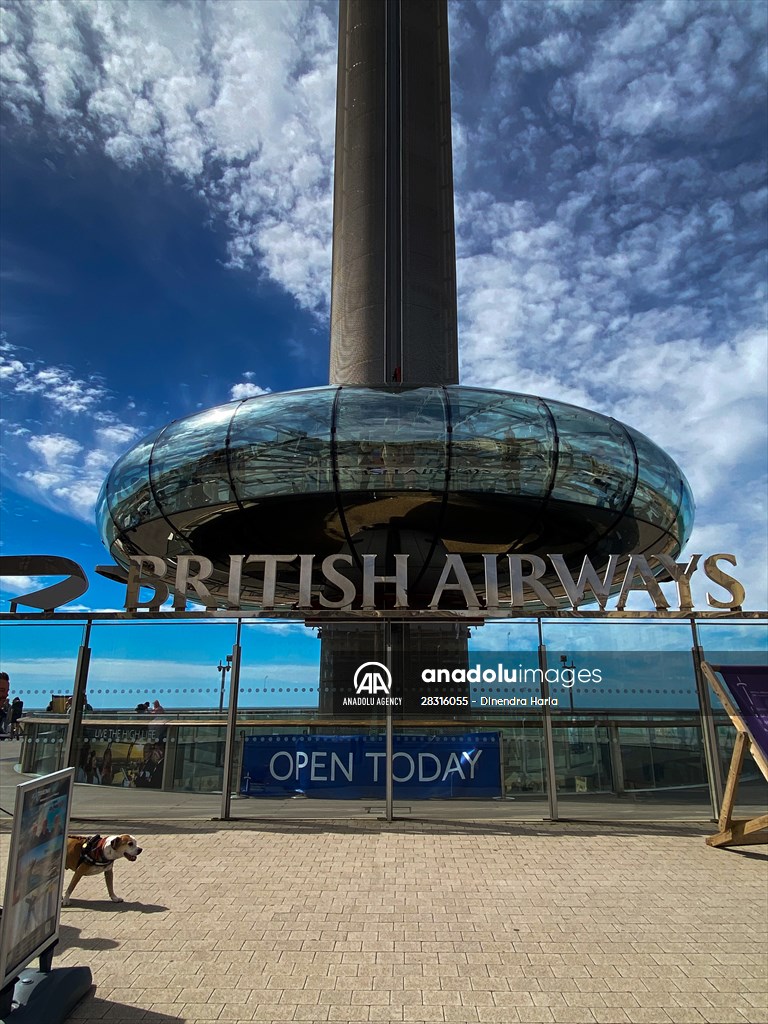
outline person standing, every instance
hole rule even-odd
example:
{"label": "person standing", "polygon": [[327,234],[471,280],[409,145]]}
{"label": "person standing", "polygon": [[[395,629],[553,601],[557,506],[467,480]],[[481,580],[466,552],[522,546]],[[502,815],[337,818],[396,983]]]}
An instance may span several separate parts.
{"label": "person standing", "polygon": [[7,720],[9,712],[8,696],[10,683],[8,673],[4,671],[0,673],[0,740],[4,740]]}
{"label": "person standing", "polygon": [[23,702],[17,695],[11,703],[10,718],[10,739],[21,739],[19,722],[23,714]]}

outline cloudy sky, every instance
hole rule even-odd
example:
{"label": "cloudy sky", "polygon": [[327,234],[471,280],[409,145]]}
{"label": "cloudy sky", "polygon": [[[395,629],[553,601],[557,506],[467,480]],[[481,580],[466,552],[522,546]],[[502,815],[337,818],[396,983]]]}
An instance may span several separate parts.
{"label": "cloudy sky", "polygon": [[[2,0],[2,241],[3,553],[61,552],[90,569],[107,559],[93,524],[93,504],[108,467],[134,440],[176,417],[240,396],[327,383],[336,5],[324,0],[155,2],[151,0]],[[688,551],[735,551],[751,608],[766,608],[766,532],[766,4],[760,3],[452,0],[451,24],[461,369],[463,383],[536,393],[609,413],[640,429],[672,454],[687,474],[697,500],[697,526]],[[92,608],[120,605],[119,588],[97,578],[84,599]],[[5,602],[26,581],[5,581]]]}

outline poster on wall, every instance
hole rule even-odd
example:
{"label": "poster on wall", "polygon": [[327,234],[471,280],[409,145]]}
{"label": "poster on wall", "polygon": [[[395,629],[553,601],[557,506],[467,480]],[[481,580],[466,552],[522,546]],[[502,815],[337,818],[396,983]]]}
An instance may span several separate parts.
{"label": "poster on wall", "polygon": [[725,682],[740,712],[751,737],[764,756],[768,759],[768,666],[744,665],[721,665],[717,667]]}
{"label": "poster on wall", "polygon": [[75,782],[130,788],[161,788],[165,758],[166,734],[164,727],[118,727],[85,725],[77,763]]}
{"label": "poster on wall", "polygon": [[9,984],[28,963],[47,949],[58,938],[59,916],[74,770],[70,768],[17,785],[3,909],[0,919],[0,988]]}
{"label": "poster on wall", "polygon": [[[346,799],[383,797],[385,784],[385,741],[383,736],[356,735],[355,736],[293,735],[249,736],[244,743],[240,790],[241,796],[264,797],[303,795],[309,797]],[[423,799],[442,797],[500,797],[501,791],[500,739],[498,731],[444,736],[400,735],[395,737],[393,759],[394,794],[396,798]]]}

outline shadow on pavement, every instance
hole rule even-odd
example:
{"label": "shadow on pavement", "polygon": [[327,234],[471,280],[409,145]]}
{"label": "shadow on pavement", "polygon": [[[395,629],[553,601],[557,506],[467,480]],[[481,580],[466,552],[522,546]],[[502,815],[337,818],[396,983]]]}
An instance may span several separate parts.
{"label": "shadow on pavement", "polygon": [[71,909],[88,910],[117,913],[129,911],[138,911],[143,914],[152,913],[159,913],[167,911],[168,907],[162,905],[146,904],[139,901],[131,901],[125,900],[120,903],[115,903],[110,900],[95,900],[84,898],[79,899],[73,895],[67,908],[62,908],[62,915]]}
{"label": "shadow on pavement", "polygon": [[[397,818],[391,823],[373,817],[362,820],[280,820],[261,818],[177,822],[131,821],[131,827],[137,834],[142,832],[152,835],[189,835],[222,831],[249,831],[291,835],[356,835],[398,833],[411,833],[462,836],[480,835],[517,836],[645,836],[702,837],[712,834],[715,826],[710,821],[692,822],[652,821],[640,822],[619,822],[579,819],[562,819],[556,822],[538,822],[460,821],[436,818]],[[105,832],[118,824],[106,822],[101,826]]]}
{"label": "shadow on pavement", "polygon": [[82,929],[61,923],[59,929],[59,947],[57,952],[61,952],[65,949],[73,948],[91,950],[104,950],[117,948],[121,945],[117,940],[103,938],[90,938],[85,940],[80,939]]}
{"label": "shadow on pavement", "polygon": [[133,1024],[139,1020],[144,1024],[167,1024],[186,1019],[181,1016],[174,1016],[152,1010],[145,1010],[133,1005],[122,1004],[92,996],[86,996],[75,1008],[69,1017],[67,1021],[77,1021],[83,1024],[100,1023],[106,1021],[110,1024],[122,1024],[126,1022]]}

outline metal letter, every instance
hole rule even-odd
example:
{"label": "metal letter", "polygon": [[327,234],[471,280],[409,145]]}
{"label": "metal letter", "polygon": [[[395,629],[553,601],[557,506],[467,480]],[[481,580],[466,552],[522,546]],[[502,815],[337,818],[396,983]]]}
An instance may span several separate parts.
{"label": "metal letter", "polygon": [[[472,585],[462,558],[460,554],[450,554],[446,556],[445,563],[430,603],[430,608],[434,609],[438,608],[443,591],[448,590],[461,590],[468,608],[479,608],[480,604]],[[448,584],[447,580],[451,572],[455,574],[457,582]]]}
{"label": "metal letter", "polygon": [[[209,578],[213,571],[213,565],[210,559],[204,556],[180,555],[177,560],[176,578],[174,588],[175,592],[173,606],[175,611],[184,611],[187,603],[187,591],[190,586],[201,602],[208,607],[216,607],[217,603],[201,580]],[[190,574],[190,567],[194,563],[199,571],[195,574]]]}
{"label": "metal letter", "polygon": [[[646,591],[654,601],[655,606],[657,610],[668,610],[669,605],[658,583],[649,566],[647,559],[642,555],[632,554],[630,558],[620,592],[616,610],[624,610],[628,594],[634,590]],[[634,579],[636,574],[640,576],[642,582],[636,585]]]}
{"label": "metal letter", "polygon": [[482,554],[484,564],[485,576],[485,595],[486,609],[497,609],[499,604],[497,555],[493,554]]}
{"label": "metal letter", "polygon": [[701,555],[695,554],[690,556],[687,566],[682,563],[677,563],[670,555],[658,554],[653,556],[669,573],[677,585],[679,609],[683,611],[691,611],[694,607],[691,594],[690,585],[692,575],[696,571]]}
{"label": "metal letter", "polygon": [[262,599],[262,609],[274,608],[275,598],[277,563],[289,563],[298,558],[298,554],[280,555],[257,554],[248,556],[245,563],[264,562],[264,575]]}
{"label": "metal letter", "polygon": [[601,609],[604,610],[606,602],[609,596],[619,559],[619,555],[610,555],[603,580],[596,572],[588,556],[584,557],[577,582],[575,584],[562,554],[551,554],[547,556],[563,586],[573,609],[577,610],[584,601],[587,588],[591,590]]}
{"label": "metal letter", "polygon": [[313,554],[299,554],[300,566],[300,575],[298,605],[299,608],[307,608],[311,607],[312,599],[312,575],[314,556]]}
{"label": "metal letter", "polygon": [[321,567],[323,573],[327,581],[342,591],[342,598],[338,601],[329,601],[321,592],[319,600],[322,607],[330,608],[349,609],[356,596],[355,586],[349,579],[338,572],[334,567],[336,562],[343,562],[349,565],[354,563],[351,555],[330,555],[323,560]]}
{"label": "metal letter", "polygon": [[[524,585],[528,585],[546,607],[557,607],[557,601],[548,589],[540,582],[540,578],[546,573],[546,564],[541,557],[534,555],[508,555],[511,590],[511,607],[521,607],[525,604],[524,593]],[[526,562],[532,567],[532,572],[526,575],[522,574],[522,562]]]}
{"label": "metal letter", "polygon": [[240,605],[240,599],[242,572],[242,567],[245,555],[230,555],[230,567],[228,581],[227,601],[230,608],[239,609]]}
{"label": "metal letter", "polygon": [[731,601],[723,602],[715,598],[707,592],[707,602],[710,606],[723,609],[740,610],[746,599],[745,589],[740,582],[720,569],[717,564],[718,560],[722,560],[737,566],[735,555],[727,553],[717,553],[709,556],[704,563],[704,572],[708,578],[728,591],[731,595]]}
{"label": "metal letter", "polygon": [[[157,556],[130,556],[131,565],[128,576],[125,600],[125,608],[129,611],[135,611],[141,608],[146,608],[152,611],[157,611],[162,603],[167,599],[169,592],[168,586],[163,579],[167,572],[167,566],[164,560]],[[140,586],[153,588],[153,596],[145,603],[139,600]],[[143,575],[142,570],[145,565],[151,567],[149,574]]]}
{"label": "metal letter", "polygon": [[362,609],[375,609],[375,583],[395,583],[395,608],[408,608],[408,598],[407,589],[408,583],[407,570],[408,554],[395,554],[395,576],[375,576],[375,570],[376,554],[364,554],[363,559],[363,592]]}

